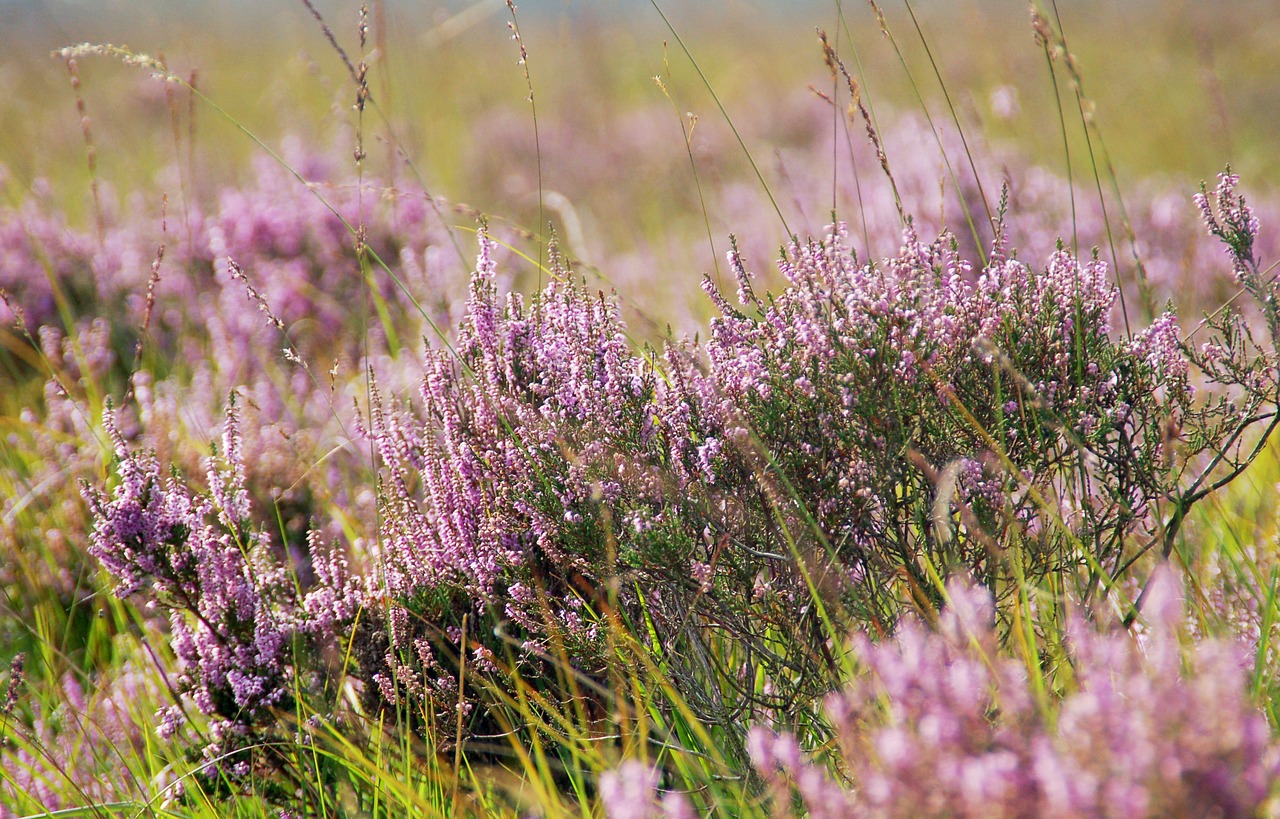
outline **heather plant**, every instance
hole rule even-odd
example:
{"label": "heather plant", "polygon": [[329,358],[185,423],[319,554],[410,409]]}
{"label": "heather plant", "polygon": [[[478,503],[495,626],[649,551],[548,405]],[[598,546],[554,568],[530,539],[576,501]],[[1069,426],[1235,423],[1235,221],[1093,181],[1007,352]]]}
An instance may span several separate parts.
{"label": "heather plant", "polygon": [[[661,564],[685,572],[691,543],[703,544],[681,510],[708,503],[699,490],[696,452],[671,452],[668,441],[688,439],[689,406],[678,386],[660,383],[654,364],[629,346],[614,300],[590,293],[552,253],[552,283],[527,306],[516,294],[499,303],[492,241],[482,235],[480,256],[456,350],[430,349],[425,363],[420,412],[374,405],[370,431],[385,465],[379,583],[395,601],[387,649],[417,659],[398,675],[417,689],[421,672],[447,682],[432,670],[438,662],[426,639],[458,643],[466,614],[484,618],[474,648],[478,669],[494,668],[491,657],[507,650],[484,637],[498,621],[509,639],[532,660],[564,653],[582,672],[601,674],[607,654],[607,629],[601,619],[609,597],[648,595],[646,578],[619,573]],[[686,573],[683,585],[696,590],[699,584]],[[389,654],[380,677],[391,679]],[[371,652],[381,666],[384,651]]]}
{"label": "heather plant", "polygon": [[1026,665],[1000,652],[990,594],[966,582],[952,581],[935,631],[912,618],[893,639],[878,643],[857,635],[853,645],[863,671],[847,689],[828,697],[825,707],[834,731],[833,766],[802,749],[793,735],[756,727],[750,739],[751,760],[768,784],[773,815],[787,815],[799,801],[808,816],[1086,816],[1257,815],[1274,800],[1280,752],[1263,717],[1248,699],[1245,647],[1224,639],[1185,643],[1186,612],[1177,575],[1164,566],[1153,579],[1145,626],[1139,635],[1097,628],[1076,617],[1067,629],[1066,655],[1056,674],[1065,692],[1049,701],[1029,680]]}
{"label": "heather plant", "polygon": [[84,488],[95,522],[90,551],[116,579],[115,595],[123,598],[145,592],[168,615],[169,637],[178,666],[175,695],[182,697],[157,715],[159,737],[168,738],[185,728],[187,702],[208,718],[202,751],[210,777],[242,780],[264,767],[269,771],[280,763],[269,751],[254,755],[251,750],[276,729],[278,711],[287,711],[306,682],[297,680],[296,657],[307,653],[307,638],[332,641],[334,621],[349,622],[362,602],[361,594],[346,573],[344,560],[311,537],[310,566],[323,587],[303,596],[297,579],[256,529],[246,491],[238,416],[234,403],[227,412],[222,451],[225,467],[211,457],[208,470],[209,496],[195,495],[174,476],[163,480],[155,458],[130,449],[108,413],[105,423],[114,448],[119,482],[109,496],[94,487]]}
{"label": "heather plant", "polygon": [[[929,572],[961,563],[992,584],[1011,567],[1001,556],[1016,548],[1029,576],[1043,574],[1072,552],[1070,540],[1086,543],[1093,559],[1110,563],[1118,556],[1135,514],[1172,488],[1161,467],[1160,419],[1183,416],[1191,396],[1183,355],[1168,340],[1168,316],[1131,342],[1113,342],[1108,324],[1116,294],[1099,259],[1081,263],[1060,249],[1040,272],[1010,254],[1000,226],[989,266],[976,276],[948,235],[926,245],[908,229],[900,256],[880,264],[860,264],[842,227],[824,240],[795,247],[781,266],[792,286],[767,303],[755,296],[741,259],[732,263],[749,316],[717,297],[724,315],[714,321],[708,347],[712,376],[734,402],[798,499],[793,529],[802,536],[814,535],[810,551],[830,553],[855,573],[870,621],[891,622],[897,604],[885,580],[904,570],[916,591],[931,586]],[[1095,456],[1096,481],[1111,495],[1083,513],[1082,525],[1065,531],[1054,518],[1061,506],[1046,506],[1045,497],[1068,497],[1086,451]]]}
{"label": "heather plant", "polygon": [[[909,576],[897,601],[872,614],[890,620],[896,605],[930,587],[934,571],[963,564],[995,589],[1001,587],[1001,572],[1032,578],[1054,568],[1086,570],[1089,586],[1122,573],[1154,545],[1169,555],[1189,508],[1239,475],[1264,447],[1274,426],[1275,389],[1270,379],[1277,344],[1267,316],[1275,293],[1251,254],[1259,223],[1235,192],[1236,177],[1224,173],[1211,211],[1200,197],[1209,231],[1223,240],[1263,323],[1228,308],[1205,322],[1213,339],[1198,353],[1182,343],[1174,315],[1166,313],[1129,339],[1116,340],[1110,326],[1118,293],[1097,256],[1081,265],[1060,247],[1043,272],[1036,272],[1009,249],[1002,203],[987,267],[979,274],[957,254],[954,239],[922,244],[909,229],[899,258],[860,268],[844,231],[792,251],[779,267],[791,285],[781,297],[757,298],[739,257],[730,258],[744,311],[731,306],[707,283],[724,317],[714,319],[708,349],[711,376],[731,398],[803,506],[797,527],[864,577]],[[1193,403],[1193,362],[1210,400]],[[885,583],[873,581],[862,594],[863,601],[884,599]]]}
{"label": "heather plant", "polygon": [[[842,663],[827,641],[831,626],[858,623],[887,632],[904,607],[932,605],[938,577],[961,566],[997,592],[1050,575],[1081,580],[1071,593],[1088,598],[1100,584],[1110,585],[1155,543],[1171,544],[1189,507],[1232,476],[1217,474],[1224,462],[1242,470],[1249,455],[1201,456],[1237,447],[1272,400],[1267,383],[1231,382],[1255,403],[1241,416],[1222,402],[1194,405],[1189,361],[1170,313],[1130,339],[1115,340],[1110,323],[1117,292],[1099,258],[1080,263],[1061,247],[1039,271],[1018,259],[999,221],[988,265],[977,273],[947,234],[925,244],[909,228],[896,258],[861,263],[841,225],[823,239],[793,244],[779,266],[789,285],[783,293],[760,298],[738,253],[729,256],[743,310],[730,305],[708,278],[706,289],[719,311],[706,344],[669,345],[662,357],[628,347],[615,300],[589,294],[553,255],[553,283],[527,306],[514,294],[499,307],[490,245],[484,240],[457,349],[429,351],[418,412],[375,400],[370,431],[384,464],[379,582],[396,604],[365,669],[388,703],[429,688],[424,677],[439,661],[421,642],[433,635],[456,653],[465,640],[484,658],[505,646],[461,634],[464,615],[475,625],[496,622],[507,640],[534,659],[565,654],[586,675],[604,675],[611,655],[604,613],[618,606],[632,629],[644,624],[701,718],[728,727],[756,707],[787,713],[831,687]],[[1221,353],[1239,372],[1261,370],[1275,355],[1258,347],[1259,360]],[[440,682],[454,696],[456,670]],[[1232,206],[1229,178],[1218,196]]]}
{"label": "heather plant", "polygon": [[[1182,510],[1247,466],[1253,456],[1237,452],[1251,425],[1269,419],[1268,347],[1241,318],[1213,325],[1224,341],[1203,359],[1205,371],[1232,395],[1194,406],[1186,352],[1170,314],[1130,340],[1115,340],[1109,323],[1117,292],[1098,258],[1080,263],[1061,247],[1038,272],[1017,258],[1000,222],[987,266],[977,274],[948,233],[926,244],[909,225],[897,256],[863,263],[839,224],[824,239],[792,243],[779,266],[788,288],[760,298],[737,250],[728,257],[742,309],[732,306],[708,278],[706,289],[718,312],[707,341],[668,345],[662,355],[630,345],[615,298],[591,293],[555,253],[551,284],[531,300],[498,297],[495,246],[485,235],[457,343],[427,350],[418,409],[371,388],[367,434],[380,455],[380,536],[360,583],[313,536],[307,566],[316,584],[304,595],[287,556],[271,549],[251,514],[238,410],[228,412],[220,462],[210,461],[207,498],[162,475],[155,458],[134,452],[108,419],[119,482],[111,494],[86,490],[95,522],[92,552],[117,579],[119,594],[146,593],[167,610],[181,693],[209,722],[208,734],[192,740],[223,782],[284,774],[286,758],[253,750],[279,731],[279,713],[323,689],[324,655],[351,653],[365,712],[417,728],[435,748],[502,726],[493,709],[532,684],[550,713],[573,696],[575,674],[597,688],[616,667],[618,627],[651,635],[651,648],[699,720],[724,728],[731,757],[745,714],[797,717],[839,680],[843,663],[830,631],[859,623],[887,633],[904,607],[935,605],[937,576],[963,566],[997,592],[1051,574],[1109,582],[1159,534],[1172,543],[1181,518],[1164,518],[1161,503]],[[1238,275],[1266,305],[1269,292],[1250,250],[1257,226],[1226,176],[1205,218],[1230,248]],[[281,324],[267,296],[240,281],[272,324]],[[1182,426],[1196,430],[1191,455],[1177,449]],[[176,705],[161,716],[166,733],[182,729]],[[1181,481],[1189,463],[1199,470],[1188,490]],[[1241,395],[1251,410],[1232,415]]]}

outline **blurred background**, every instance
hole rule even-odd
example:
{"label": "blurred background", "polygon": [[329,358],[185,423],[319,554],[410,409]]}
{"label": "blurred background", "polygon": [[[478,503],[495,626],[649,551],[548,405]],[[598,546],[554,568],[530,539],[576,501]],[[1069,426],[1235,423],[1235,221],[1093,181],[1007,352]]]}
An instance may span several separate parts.
{"label": "blurred background", "polygon": [[[820,228],[837,202],[820,172],[847,154],[873,155],[863,133],[850,137],[822,95],[847,94],[826,68],[815,30],[826,29],[884,130],[900,115],[966,132],[970,143],[1016,152],[1018,163],[1065,175],[1071,158],[1078,176],[1104,148],[1122,189],[1155,180],[1187,195],[1230,162],[1252,190],[1268,190],[1280,176],[1275,136],[1280,130],[1280,4],[1258,0],[1226,3],[1068,0],[1044,6],[1064,35],[1083,84],[1075,86],[1059,53],[1052,69],[1032,30],[1026,4],[1013,0],[882,2],[886,37],[870,4],[859,2],[587,2],[583,0],[526,0],[517,10],[537,107],[537,134],[505,2],[379,2],[369,3],[369,87],[380,108],[365,114],[366,175],[392,187],[411,176],[435,196],[526,226],[537,224],[540,174],[545,219],[556,222],[575,258],[619,261],[643,248],[646,263],[687,269],[686,293],[715,258],[684,259],[695,236],[758,233],[765,253],[798,228]],[[157,193],[199,201],[258,172],[249,160],[264,153],[240,128],[273,147],[323,155],[354,181],[355,85],[317,20],[301,0],[256,2],[0,0],[0,153],[6,197],[16,203],[37,185],[77,224],[86,224],[90,199],[85,145],[67,67],[49,52],[75,42],[116,43],[159,58],[224,110],[224,116],[175,85],[106,57],[81,58],[77,68],[104,197],[122,207],[158,208]],[[357,2],[314,2],[339,45],[358,62]],[[1080,91],[1105,143],[1086,144],[1076,94]],[[753,214],[775,213],[767,194],[774,194],[788,229]],[[700,185],[721,192],[704,216]]]}

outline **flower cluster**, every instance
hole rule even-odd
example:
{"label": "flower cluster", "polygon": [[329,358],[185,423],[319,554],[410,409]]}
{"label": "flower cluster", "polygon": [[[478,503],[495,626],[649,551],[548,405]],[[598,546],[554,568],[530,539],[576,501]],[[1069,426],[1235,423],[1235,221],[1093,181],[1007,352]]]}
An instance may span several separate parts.
{"label": "flower cluster", "polygon": [[1260,227],[1259,221],[1243,196],[1234,192],[1240,179],[1228,169],[1219,175],[1219,183],[1211,195],[1202,183],[1200,192],[1194,196],[1195,203],[1210,234],[1223,242],[1227,253],[1232,257],[1234,271],[1238,280],[1243,281],[1252,274],[1256,274],[1257,260],[1254,250],[1254,243]]}
{"label": "flower cluster", "polygon": [[[19,208],[0,208],[0,333],[10,340],[0,352],[0,367],[18,379],[47,377],[42,402],[33,383],[31,404],[4,434],[14,453],[0,493],[0,578],[7,600],[0,641],[31,650],[32,632],[20,626],[43,604],[73,620],[96,582],[98,561],[88,553],[94,521],[84,502],[62,488],[101,478],[105,436],[95,427],[104,394],[118,397],[121,436],[141,452],[154,452],[158,467],[141,454],[120,473],[144,518],[115,520],[120,548],[101,551],[122,590],[158,591],[189,578],[190,550],[175,545],[188,518],[216,514],[209,501],[169,486],[204,474],[208,431],[219,425],[223,397],[235,391],[241,418],[237,457],[254,466],[242,479],[245,498],[271,521],[257,528],[264,551],[299,569],[304,585],[311,580],[310,540],[337,543],[347,520],[369,533],[377,514],[367,468],[353,446],[352,395],[363,395],[363,367],[384,364],[425,327],[422,312],[391,275],[377,268],[366,276],[347,224],[362,227],[365,246],[387,262],[401,283],[421,294],[425,315],[447,326],[465,288],[465,271],[423,192],[410,185],[391,192],[366,176],[363,186],[345,185],[337,165],[292,141],[281,152],[307,186],[274,162],[258,162],[249,183],[173,196],[163,216],[159,195],[150,203],[136,196],[123,208],[104,184],[102,235],[67,223],[46,184],[37,181]],[[345,617],[344,592],[323,603],[327,579],[315,586],[308,616]],[[365,300],[381,309],[382,326],[366,327],[364,311],[351,308]],[[269,326],[247,292],[256,291],[279,323]],[[25,333],[34,349],[19,343]]]}
{"label": "flower cluster", "polygon": [[[110,497],[90,486],[84,490],[95,519],[91,552],[116,579],[119,597],[146,591],[168,611],[172,647],[181,669],[179,688],[210,721],[211,743],[204,749],[206,758],[218,761],[218,769],[236,775],[249,773],[250,762],[233,754],[250,742],[257,729],[273,720],[273,710],[288,706],[296,689],[294,673],[297,636],[311,632],[331,638],[336,623],[349,623],[360,603],[359,590],[350,580],[341,557],[322,551],[318,540],[313,538],[313,564],[324,587],[299,602],[296,581],[254,528],[245,483],[237,407],[228,408],[223,438],[223,464],[211,457],[208,468],[210,497],[195,496],[174,476],[162,481],[155,457],[131,451],[110,414],[103,420],[113,444],[120,479]],[[161,729],[168,735],[180,728],[180,710],[174,707],[162,714]]]}
{"label": "flower cluster", "polygon": [[[556,257],[552,262],[553,282],[528,306],[517,295],[498,300],[491,241],[485,235],[456,349],[429,350],[420,392],[421,408],[383,407],[376,393],[370,432],[386,468],[380,559],[386,591],[408,608],[408,621],[427,620],[438,634],[459,626],[463,613],[507,621],[504,627],[535,655],[564,645],[582,669],[598,669],[605,642],[599,620],[605,580],[619,572],[664,565],[679,575],[684,564],[681,504],[696,503],[696,454],[676,464],[667,442],[689,440],[689,408],[676,389],[659,381],[653,362],[631,349],[613,299],[590,294]],[[413,629],[410,641],[398,646],[391,628],[392,646],[413,658],[422,628]],[[647,550],[665,549],[670,560],[657,560]]]}
{"label": "flower cluster", "polygon": [[[712,321],[709,379],[737,413],[737,422],[766,453],[791,490],[790,502],[801,536],[816,534],[864,579],[867,595],[880,595],[899,565],[928,587],[926,560],[945,567],[958,560],[986,578],[999,570],[990,559],[1010,543],[1041,533],[1032,555],[1045,568],[1064,558],[1061,540],[1085,542],[1099,560],[1116,559],[1137,522],[1131,512],[1171,492],[1173,476],[1165,467],[1161,423],[1185,415],[1192,396],[1173,318],[1165,316],[1132,342],[1112,340],[1109,321],[1117,293],[1101,260],[1079,262],[1060,248],[1039,272],[1011,253],[1000,225],[989,263],[978,273],[948,236],[922,243],[909,228],[899,254],[879,264],[859,262],[841,225],[823,240],[794,245],[780,267],[790,286],[767,302],[754,295],[745,267],[736,255],[730,257],[746,312],[731,306],[708,285],[723,315]],[[1115,495],[1065,534],[1044,506],[1043,497],[1071,498],[1073,473],[1083,464]],[[897,603],[876,604],[890,620]]]}
{"label": "flower cluster", "polygon": [[835,780],[788,736],[754,728],[749,746],[753,764],[770,787],[775,812],[786,814],[796,793],[810,816],[955,816],[959,817],[1253,815],[1265,804],[1280,773],[1280,752],[1265,720],[1248,697],[1245,656],[1235,644],[1204,639],[1185,652],[1179,639],[1185,618],[1178,578],[1164,567],[1152,584],[1145,629],[1136,637],[1126,632],[1101,633],[1077,621],[1069,631],[1070,668],[1062,670],[1069,687],[1060,702],[1044,703],[1028,680],[1026,665],[998,651],[990,594],[961,582],[948,585],[949,604],[934,631],[911,619],[892,640],[877,644],[858,636],[854,645],[864,674],[845,691],[830,696],[826,710],[835,731],[842,780]]}

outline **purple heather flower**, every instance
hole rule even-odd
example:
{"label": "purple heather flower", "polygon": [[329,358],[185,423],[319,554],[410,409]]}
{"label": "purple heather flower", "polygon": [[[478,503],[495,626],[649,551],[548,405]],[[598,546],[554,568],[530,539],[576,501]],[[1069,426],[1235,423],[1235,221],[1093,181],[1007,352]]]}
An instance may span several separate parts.
{"label": "purple heather flower", "polygon": [[1069,631],[1076,681],[1050,717],[1037,706],[1024,667],[998,650],[990,595],[965,583],[948,583],[949,603],[933,632],[915,620],[904,623],[894,639],[876,645],[861,637],[854,643],[866,674],[826,701],[848,782],[837,780],[805,758],[793,739],[754,728],[748,745],[753,765],[770,786],[775,808],[784,809],[793,786],[811,815],[942,816],[1086,816],[1253,815],[1269,797],[1280,773],[1280,751],[1264,718],[1247,698],[1246,667],[1236,646],[1212,640],[1198,642],[1188,657],[1178,641],[1185,615],[1177,577],[1170,568],[1159,568],[1153,581],[1141,641],[1126,633],[1103,634],[1077,620]]}
{"label": "purple heather flower", "polygon": [[601,775],[599,783],[600,797],[606,819],[691,819],[694,815],[688,800],[681,794],[669,792],[659,796],[657,790],[658,772],[637,760],[626,760],[616,768]]}

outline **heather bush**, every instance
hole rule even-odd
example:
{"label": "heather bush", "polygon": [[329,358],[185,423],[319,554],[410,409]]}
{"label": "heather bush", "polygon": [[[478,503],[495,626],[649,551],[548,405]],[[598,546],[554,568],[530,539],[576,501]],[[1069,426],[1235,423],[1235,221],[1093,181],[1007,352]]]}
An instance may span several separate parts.
{"label": "heather bush", "polygon": [[[325,683],[317,675],[324,667],[309,655],[335,641],[334,622],[351,622],[362,603],[362,593],[346,572],[345,561],[312,534],[309,566],[320,587],[304,594],[296,575],[271,549],[254,522],[246,487],[238,414],[233,402],[226,416],[221,459],[209,459],[207,495],[194,493],[174,476],[163,480],[155,457],[131,450],[108,413],[104,423],[113,445],[119,481],[109,496],[91,485],[84,488],[95,521],[90,551],[116,579],[115,595],[122,597],[144,594],[168,616],[168,635],[178,666],[174,692],[180,699],[157,714],[157,734],[166,739],[185,729],[188,704],[208,719],[200,736],[210,779],[242,780],[265,771],[273,774],[283,763],[262,740],[279,731],[279,712],[292,710],[294,697]],[[298,678],[299,664],[307,673],[305,679]]]}
{"label": "heather bush", "polygon": [[[860,262],[841,225],[823,240],[793,244],[780,266],[790,286],[778,296],[758,297],[740,257],[730,255],[742,309],[731,306],[708,279],[707,290],[720,312],[705,345],[669,346],[662,358],[627,346],[615,300],[587,293],[557,261],[552,285],[527,306],[515,295],[499,307],[489,246],[484,244],[457,350],[429,354],[420,412],[375,409],[372,431],[387,469],[381,561],[388,593],[410,604],[405,617],[456,625],[463,612],[507,621],[524,648],[549,654],[554,640],[587,672],[600,672],[607,648],[601,618],[611,593],[634,623],[647,622],[671,652],[676,675],[706,686],[737,686],[729,700],[784,709],[827,687],[839,663],[824,645],[831,618],[889,629],[903,606],[929,599],[937,576],[961,565],[994,590],[1056,571],[1086,577],[1090,585],[1118,575],[1159,536],[1171,540],[1181,517],[1219,464],[1210,463],[1184,488],[1185,465],[1198,459],[1178,441],[1184,423],[1198,452],[1220,452],[1219,441],[1241,439],[1270,395],[1267,383],[1237,384],[1255,404],[1241,416],[1222,403],[1193,408],[1189,363],[1170,313],[1130,340],[1114,340],[1110,322],[1117,293],[1101,260],[1080,263],[1061,248],[1039,272],[1017,258],[1000,224],[987,268],[976,273],[948,235],[925,244],[909,228],[899,255],[874,264]],[[764,670],[769,693],[696,667],[710,634],[742,646],[744,666]],[[1223,360],[1252,373],[1264,366],[1224,351]],[[721,703],[720,719],[731,724],[735,712]]]}
{"label": "heather bush", "polygon": [[825,709],[834,730],[833,765],[803,750],[792,735],[756,727],[750,741],[752,762],[769,786],[772,815],[788,815],[797,796],[808,816],[984,816],[1253,816],[1274,804],[1280,749],[1247,693],[1247,654],[1233,641],[1202,640],[1187,646],[1179,578],[1164,566],[1152,582],[1145,627],[1138,635],[1096,628],[1075,617],[1068,630],[1067,654],[1056,674],[1065,692],[1049,699],[1030,682],[1026,664],[1000,652],[990,594],[968,583],[952,581],[936,630],[910,619],[893,639],[877,644],[855,635],[854,646],[863,673],[846,689],[827,698]]}
{"label": "heather bush", "polygon": [[[616,594],[629,603],[651,593],[646,568],[666,566],[684,587],[651,592],[675,603],[701,588],[688,572],[692,543],[706,549],[704,532],[689,527],[711,503],[700,482],[695,451],[674,452],[670,442],[690,439],[689,402],[680,386],[660,381],[654,363],[628,344],[614,299],[590,294],[553,253],[552,283],[527,306],[517,294],[498,300],[492,242],[485,235],[456,349],[428,351],[419,408],[373,406],[371,432],[386,470],[383,487],[379,585],[393,598],[388,646],[369,652],[377,670],[365,675],[389,681],[395,668],[401,684],[423,691],[422,675],[444,685],[430,642],[460,643],[463,618],[470,613],[477,632],[470,639],[481,674],[508,648],[490,636],[496,623],[531,664],[563,653],[584,673],[601,674],[609,652],[603,612]],[[656,626],[664,632],[675,624],[663,619]],[[383,683],[382,693],[395,703],[394,693]]]}
{"label": "heather bush", "polygon": [[[755,296],[741,260],[733,260],[745,314],[716,295],[724,315],[714,320],[708,348],[712,378],[742,414],[742,427],[754,435],[797,500],[791,529],[856,573],[860,609],[873,621],[891,622],[897,605],[888,579],[905,570],[916,591],[931,586],[929,572],[962,563],[991,584],[1012,568],[1002,556],[1014,549],[1028,576],[1040,575],[1087,549],[1093,559],[1110,565],[1119,557],[1137,512],[1171,491],[1159,424],[1179,422],[1191,400],[1186,365],[1167,315],[1131,341],[1114,342],[1109,323],[1116,292],[1098,258],[1082,264],[1060,249],[1039,272],[1010,253],[1001,229],[987,269],[976,275],[948,235],[924,244],[908,229],[900,255],[881,264],[860,264],[842,228],[823,241],[795,247],[781,266],[792,286],[767,303]],[[1075,482],[1087,457],[1099,494],[1076,525],[1060,526],[1063,505],[1083,502]]]}

